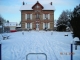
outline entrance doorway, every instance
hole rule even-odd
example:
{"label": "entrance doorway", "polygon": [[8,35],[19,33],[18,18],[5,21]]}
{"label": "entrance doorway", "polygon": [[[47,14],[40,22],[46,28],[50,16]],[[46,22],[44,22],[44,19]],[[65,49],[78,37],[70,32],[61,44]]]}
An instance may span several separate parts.
{"label": "entrance doorway", "polygon": [[39,23],[36,23],[36,30],[39,30]]}

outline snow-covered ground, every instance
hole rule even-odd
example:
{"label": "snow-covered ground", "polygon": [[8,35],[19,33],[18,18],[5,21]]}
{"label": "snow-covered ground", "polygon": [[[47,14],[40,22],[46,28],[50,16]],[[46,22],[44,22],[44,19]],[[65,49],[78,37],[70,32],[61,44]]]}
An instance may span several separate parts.
{"label": "snow-covered ground", "polygon": [[[71,33],[72,32],[60,32],[52,31],[54,32],[50,31],[45,32],[47,31],[28,31],[30,32],[25,31],[23,36],[22,33],[23,32],[8,33],[6,34],[11,36],[9,37],[11,38],[4,40],[2,40],[2,37],[0,33],[0,37],[2,44],[2,60],[46,60],[46,56],[47,56],[47,60],[70,60],[70,45],[73,40]],[[73,54],[74,52],[73,59],[76,60],[80,60],[80,47],[79,45],[76,51],[75,49],[75,45],[73,48]],[[66,34],[68,34],[68,36],[63,36]],[[40,54],[37,54],[38,53]],[[41,54],[42,53],[44,54]]]}

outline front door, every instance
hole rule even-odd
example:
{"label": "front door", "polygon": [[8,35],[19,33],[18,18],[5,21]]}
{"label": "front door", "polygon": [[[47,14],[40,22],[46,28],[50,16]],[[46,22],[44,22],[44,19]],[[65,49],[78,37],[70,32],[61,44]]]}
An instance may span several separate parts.
{"label": "front door", "polygon": [[36,30],[39,30],[39,23],[36,23]]}

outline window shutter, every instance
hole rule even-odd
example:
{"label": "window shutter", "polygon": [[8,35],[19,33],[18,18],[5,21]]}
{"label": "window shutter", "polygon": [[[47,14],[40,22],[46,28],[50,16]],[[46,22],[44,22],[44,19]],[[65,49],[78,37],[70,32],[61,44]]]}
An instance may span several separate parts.
{"label": "window shutter", "polygon": [[32,21],[32,14],[30,14],[30,18]]}
{"label": "window shutter", "polygon": [[48,23],[48,29],[50,29],[50,23]]}
{"label": "window shutter", "polygon": [[27,23],[25,23],[25,27],[27,30]]}
{"label": "window shutter", "polygon": [[25,18],[27,21],[27,14],[25,14]]}
{"label": "window shutter", "polygon": [[45,18],[45,14],[43,14],[43,21]]}
{"label": "window shutter", "polygon": [[30,23],[30,27],[32,30],[32,23]]}
{"label": "window shutter", "polygon": [[43,29],[45,29],[45,23],[43,23]]}
{"label": "window shutter", "polygon": [[50,19],[50,14],[48,14],[48,19]]}

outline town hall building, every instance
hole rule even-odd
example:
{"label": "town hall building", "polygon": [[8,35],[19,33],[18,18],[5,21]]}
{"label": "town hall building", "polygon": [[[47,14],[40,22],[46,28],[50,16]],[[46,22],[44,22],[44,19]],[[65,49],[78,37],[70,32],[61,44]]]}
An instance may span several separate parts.
{"label": "town hall building", "polygon": [[30,30],[28,29],[35,30],[45,30],[43,29],[53,30],[54,28],[54,7],[52,6],[52,2],[49,4],[42,4],[37,1],[36,3],[31,5],[32,4],[25,4],[23,1],[23,4],[20,9],[21,13],[21,28],[24,30]]}

